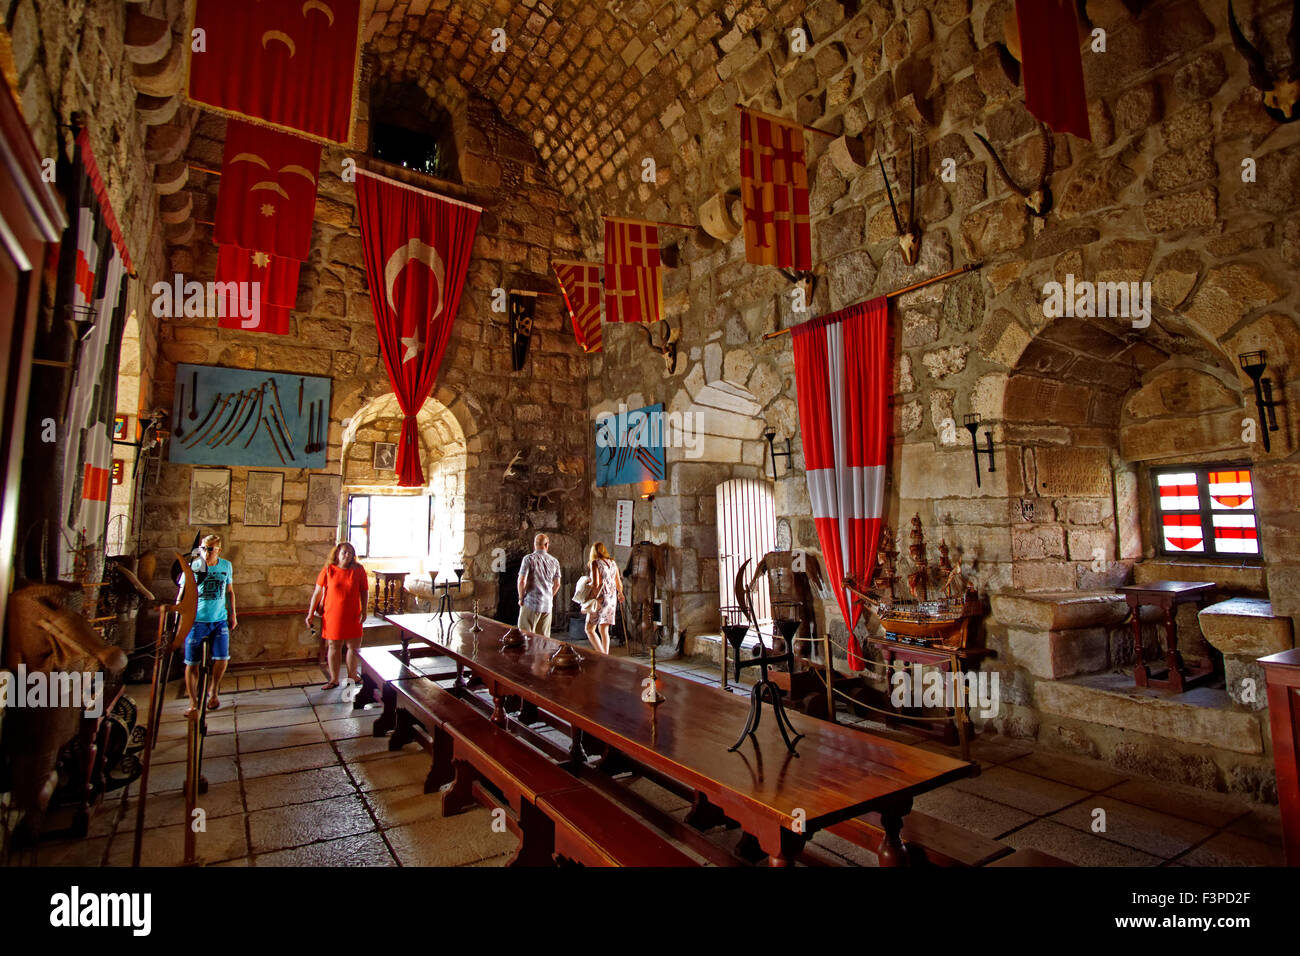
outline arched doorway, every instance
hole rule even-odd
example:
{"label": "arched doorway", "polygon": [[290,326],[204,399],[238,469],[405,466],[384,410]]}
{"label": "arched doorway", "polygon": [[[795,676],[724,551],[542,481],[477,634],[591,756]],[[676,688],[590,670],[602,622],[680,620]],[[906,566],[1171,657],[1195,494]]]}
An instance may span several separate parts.
{"label": "arched doorway", "polygon": [[[716,490],[720,607],[734,606],[737,602],[734,590],[737,573],[748,561],[747,575],[752,575],[754,567],[776,544],[776,519],[772,483],[762,479],[738,478],[721,483]],[[772,620],[767,580],[765,574],[759,580],[753,594],[754,613],[761,628]]]}

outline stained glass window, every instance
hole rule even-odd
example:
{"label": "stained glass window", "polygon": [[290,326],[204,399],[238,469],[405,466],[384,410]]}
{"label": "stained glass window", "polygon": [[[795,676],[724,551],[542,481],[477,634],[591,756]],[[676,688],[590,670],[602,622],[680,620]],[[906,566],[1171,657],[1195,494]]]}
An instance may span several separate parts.
{"label": "stained glass window", "polygon": [[1258,526],[1251,470],[1237,466],[1211,465],[1159,470],[1153,474],[1159,552],[1164,555],[1191,554],[1211,556],[1259,556]]}

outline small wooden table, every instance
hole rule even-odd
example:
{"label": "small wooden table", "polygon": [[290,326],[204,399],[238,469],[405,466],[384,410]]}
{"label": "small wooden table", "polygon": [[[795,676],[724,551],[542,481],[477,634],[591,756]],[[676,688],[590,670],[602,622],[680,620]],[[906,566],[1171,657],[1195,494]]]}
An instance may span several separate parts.
{"label": "small wooden table", "polygon": [[[1210,582],[1154,581],[1146,584],[1118,587],[1115,592],[1124,595],[1130,607],[1135,649],[1135,684],[1140,687],[1168,688],[1180,693],[1214,673],[1213,662],[1193,670],[1186,667],[1179,651],[1175,618],[1177,606],[1184,603],[1205,604],[1218,586]],[[1161,608],[1164,614],[1168,673],[1164,679],[1152,678],[1150,666],[1143,661],[1139,606],[1147,604]]]}
{"label": "small wooden table", "polygon": [[1300,647],[1261,658],[1256,661],[1265,669],[1274,760],[1282,821],[1285,858],[1288,866],[1300,866]]}
{"label": "small wooden table", "polygon": [[374,600],[374,610],[377,615],[399,614],[404,613],[404,582],[409,572],[401,571],[383,571],[375,570],[376,585]]}

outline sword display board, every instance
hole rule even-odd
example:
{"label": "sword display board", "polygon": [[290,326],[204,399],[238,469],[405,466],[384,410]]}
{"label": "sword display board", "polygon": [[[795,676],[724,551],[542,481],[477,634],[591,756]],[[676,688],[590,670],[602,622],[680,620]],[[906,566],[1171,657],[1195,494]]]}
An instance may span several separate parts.
{"label": "sword display board", "polygon": [[[309,442],[313,410],[318,415],[316,426],[324,434],[328,421],[332,383],[329,377],[183,364],[177,366],[173,422],[195,409],[194,422],[186,416],[184,437],[168,443],[170,461],[181,464],[323,469],[327,460],[327,445],[322,441]],[[182,399],[180,384],[186,385]]]}

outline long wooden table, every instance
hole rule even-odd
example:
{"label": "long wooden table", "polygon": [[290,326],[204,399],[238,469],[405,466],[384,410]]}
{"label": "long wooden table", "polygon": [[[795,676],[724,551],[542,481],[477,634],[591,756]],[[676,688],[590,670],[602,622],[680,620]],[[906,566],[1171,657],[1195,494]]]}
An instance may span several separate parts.
{"label": "long wooden table", "polygon": [[735,752],[728,752],[748,715],[749,700],[684,678],[659,673],[663,703],[653,706],[639,700],[648,666],[586,650],[581,665],[572,669],[554,669],[549,660],[559,643],[531,633],[521,648],[503,648],[499,642],[509,625],[481,618],[482,632],[472,634],[466,614],[453,625],[427,614],[388,615],[389,622],[469,669],[485,684],[495,702],[491,720],[506,727],[505,699],[514,695],[605,743],[631,760],[690,788],[753,836],[772,865],[790,865],[813,832],[872,811],[880,813],[885,836],[879,854],[881,865],[907,865],[907,854],[899,833],[915,796],[976,772],[974,765],[820,720],[795,715],[796,728],[805,735],[797,744],[798,756],[787,751],[769,709],[756,732]]}

